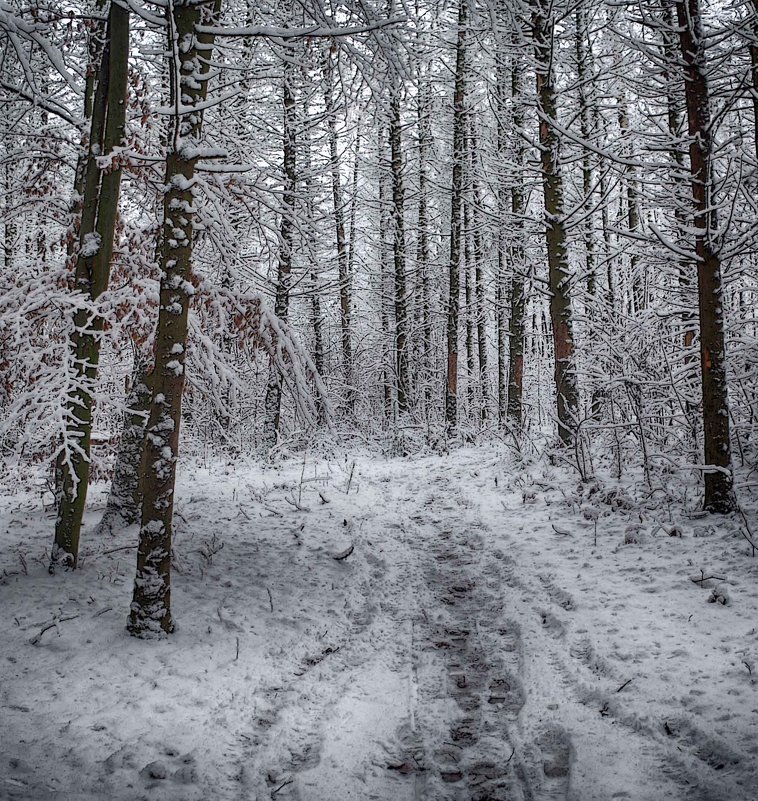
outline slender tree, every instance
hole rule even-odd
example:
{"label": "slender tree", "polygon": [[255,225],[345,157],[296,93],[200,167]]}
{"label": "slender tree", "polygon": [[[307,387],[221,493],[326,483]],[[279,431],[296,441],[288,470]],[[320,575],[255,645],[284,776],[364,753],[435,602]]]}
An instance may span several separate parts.
{"label": "slender tree", "polygon": [[[323,62],[325,102],[328,130],[330,165],[338,266],[340,317],[341,343],[344,377],[346,388],[345,402],[348,413],[353,415],[355,404],[355,383],[351,324],[352,308],[351,285],[351,268],[346,237],[344,217],[345,213],[342,188],[337,127],[337,111],[334,95],[334,66],[333,61],[336,48],[332,47],[325,52]],[[356,207],[354,199],[351,211]],[[351,226],[351,238],[355,235]],[[355,169],[357,171],[357,153]]]}
{"label": "slender tree", "polygon": [[[282,321],[286,321],[289,313],[295,231],[295,219],[297,195],[297,116],[294,79],[297,70],[289,53],[284,59],[282,88],[283,98],[283,186],[275,295],[275,314]],[[280,434],[282,390],[281,376],[272,362],[269,373],[269,378],[264,405],[265,411],[263,438],[264,444],[269,450],[276,445]]]}
{"label": "slender tree", "polygon": [[90,137],[86,166],[78,251],[74,279],[75,289],[83,299],[82,307],[75,313],[69,355],[74,385],[67,409],[67,422],[62,454],[57,461],[60,480],[58,484],[58,510],[50,566],[51,573],[60,565],[75,568],[77,564],[80,534],[86,500],[90,469],[90,449],[94,408],[93,391],[97,375],[104,318],[90,307],[108,287],[121,179],[121,162],[114,152],[123,143],[126,112],[129,40],[129,12],[118,3],[111,1],[92,112]]}
{"label": "slender tree", "polygon": [[143,460],[143,491],[136,577],[127,628],[132,635],[144,638],[164,636],[174,630],[170,598],[170,581],[174,496],[185,373],[189,305],[194,289],[192,282],[192,255],[196,201],[195,174],[201,152],[202,107],[207,95],[214,35],[197,31],[199,24],[217,21],[222,0],[174,0],[167,13],[169,67],[171,78],[171,97],[175,110],[166,167],[161,254],[160,304],[156,337],[152,393]]}
{"label": "slender tree", "polygon": [[458,334],[460,297],[460,279],[462,227],[461,213],[463,200],[463,171],[466,155],[465,151],[466,137],[465,132],[466,120],[465,97],[466,71],[467,0],[460,0],[456,46],[455,80],[453,102],[453,158],[450,225],[449,285],[447,319],[447,359],[445,393],[445,418],[448,435],[455,436],[458,428]]}
{"label": "slender tree", "polygon": [[393,287],[395,318],[395,338],[394,349],[398,412],[405,415],[409,408],[409,392],[408,335],[408,316],[406,290],[406,246],[404,212],[405,196],[403,177],[402,134],[400,85],[398,81],[392,91],[389,120],[389,136],[391,167],[392,195],[391,212],[393,235]]}

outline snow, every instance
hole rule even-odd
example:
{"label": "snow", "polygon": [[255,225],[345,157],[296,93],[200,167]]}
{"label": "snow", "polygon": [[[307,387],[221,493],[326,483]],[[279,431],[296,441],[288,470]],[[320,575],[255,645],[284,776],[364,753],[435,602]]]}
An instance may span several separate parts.
{"label": "snow", "polygon": [[90,532],[102,513],[107,486],[93,487],[78,571],[47,575],[54,514],[33,492],[4,492],[0,498],[0,595],[4,613],[0,619],[0,799],[298,799],[302,801],[524,799],[752,801],[758,794],[758,566],[733,519],[698,515],[690,505],[646,491],[633,474],[623,481],[581,486],[568,471],[539,462],[517,466],[507,448],[490,446],[410,459],[387,459],[363,454],[289,461],[278,465],[182,461],[177,492],[172,603],[177,632],[162,641],[129,638],[124,628],[134,582],[136,526],[100,541]]}

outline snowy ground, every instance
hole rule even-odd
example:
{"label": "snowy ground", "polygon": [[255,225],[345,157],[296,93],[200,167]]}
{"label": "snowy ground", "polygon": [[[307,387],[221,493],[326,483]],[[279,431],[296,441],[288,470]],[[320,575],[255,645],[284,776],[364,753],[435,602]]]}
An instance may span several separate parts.
{"label": "snowy ground", "polygon": [[[178,506],[173,602],[178,632],[165,642],[141,642],[128,637],[124,628],[134,570],[134,528],[104,542],[85,535],[81,570],[50,577],[45,568],[53,521],[34,492],[0,497],[0,799],[114,799],[364,801],[528,799],[754,801],[758,791],[758,560],[749,556],[735,520],[687,516],[680,506],[629,482],[620,492],[610,479],[590,498],[567,471],[538,464],[517,470],[505,448],[460,450],[446,457],[290,462],[278,468],[185,465]],[[93,490],[90,524],[102,513],[105,489]]]}

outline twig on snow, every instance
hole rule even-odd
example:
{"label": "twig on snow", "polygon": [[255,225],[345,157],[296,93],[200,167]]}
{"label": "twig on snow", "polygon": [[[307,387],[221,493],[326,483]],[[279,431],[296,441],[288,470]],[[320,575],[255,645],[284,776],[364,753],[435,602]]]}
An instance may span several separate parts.
{"label": "twig on snow", "polygon": [[567,531],[559,529],[555,524],[551,523],[552,528],[555,533],[560,535],[565,536],[571,537],[572,535],[570,531]]}
{"label": "twig on snow", "polygon": [[714,575],[706,576],[703,570],[701,568],[701,578],[690,578],[691,582],[698,584],[702,584],[707,581],[711,580],[722,581],[726,581],[725,577],[719,577]]}
{"label": "twig on snow", "polygon": [[633,678],[630,678],[630,679],[623,683],[616,691],[618,693],[620,692],[626,687],[633,681]]}
{"label": "twig on snow", "polygon": [[117,552],[133,549],[135,547],[132,543],[131,545],[122,546],[111,549],[101,552],[101,555],[106,555],[111,554]]}
{"label": "twig on snow", "polygon": [[33,637],[30,642],[33,646],[39,643],[43,635],[52,628],[57,628],[59,623],[69,621],[80,617],[80,614],[64,617],[56,617],[50,622],[43,626],[38,634]]}
{"label": "twig on snow", "polygon": [[271,792],[271,796],[272,798],[280,791],[285,787],[288,785],[293,783],[294,782],[293,778],[282,783],[281,785]]}

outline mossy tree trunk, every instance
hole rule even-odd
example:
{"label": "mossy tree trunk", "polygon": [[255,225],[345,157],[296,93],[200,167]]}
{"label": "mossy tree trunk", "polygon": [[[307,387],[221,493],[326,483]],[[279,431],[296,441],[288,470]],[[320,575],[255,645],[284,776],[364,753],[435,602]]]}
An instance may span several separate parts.
{"label": "mossy tree trunk", "polygon": [[[91,131],[86,165],[78,252],[74,278],[74,289],[88,302],[95,301],[108,288],[121,178],[120,162],[116,159],[107,164],[107,157],[122,144],[125,126],[129,40],[129,11],[113,1],[110,6],[97,84],[92,108]],[[75,313],[69,353],[75,385],[66,410],[67,428],[61,454],[57,460],[57,499],[58,509],[50,567],[53,573],[57,566],[77,567],[79,542],[90,472],[90,444],[94,409],[93,392],[97,376],[103,320],[84,308]]]}
{"label": "mossy tree trunk", "polygon": [[151,401],[142,464],[142,502],[136,577],[127,628],[132,635],[144,638],[163,636],[174,629],[170,600],[170,575],[176,466],[178,455],[190,300],[194,292],[192,281],[192,253],[196,202],[195,173],[200,156],[201,108],[206,98],[214,37],[208,33],[198,34],[196,26],[216,22],[220,11],[220,0],[175,0],[168,13],[168,33],[172,102],[181,97],[181,110],[175,114],[167,158],[160,259],[161,277]]}

